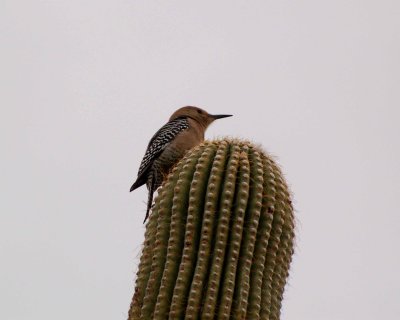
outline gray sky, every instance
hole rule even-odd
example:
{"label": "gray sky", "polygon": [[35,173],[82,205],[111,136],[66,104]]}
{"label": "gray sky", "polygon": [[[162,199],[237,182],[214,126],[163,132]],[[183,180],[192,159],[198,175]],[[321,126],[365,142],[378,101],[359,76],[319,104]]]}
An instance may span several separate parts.
{"label": "gray sky", "polygon": [[400,4],[398,0],[272,1],[28,1],[2,0],[0,4],[0,88],[2,156],[0,218],[0,318],[5,320],[42,319],[125,319],[134,287],[134,278],[144,231],[143,222],[147,194],[144,187],[130,194],[128,190],[135,177],[148,140],[176,108],[189,104],[199,106],[213,113],[233,113],[234,117],[218,121],[207,131],[207,137],[230,136],[247,138],[261,144],[278,159],[293,190],[297,217],[297,247],[283,306],[283,320],[399,319],[400,310],[400,223],[398,202],[400,194],[399,112],[400,102]]}

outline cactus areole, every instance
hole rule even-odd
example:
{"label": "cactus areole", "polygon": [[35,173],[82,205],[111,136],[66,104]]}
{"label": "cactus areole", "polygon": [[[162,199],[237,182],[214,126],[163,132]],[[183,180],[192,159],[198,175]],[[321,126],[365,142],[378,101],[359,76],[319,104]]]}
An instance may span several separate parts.
{"label": "cactus areole", "polygon": [[144,245],[137,274],[134,294],[129,312],[129,320],[145,319],[279,319],[282,300],[293,252],[294,222],[290,193],[281,171],[272,158],[257,147],[247,141],[223,139],[215,141],[207,141],[189,151],[173,169],[160,188],[146,229]]}

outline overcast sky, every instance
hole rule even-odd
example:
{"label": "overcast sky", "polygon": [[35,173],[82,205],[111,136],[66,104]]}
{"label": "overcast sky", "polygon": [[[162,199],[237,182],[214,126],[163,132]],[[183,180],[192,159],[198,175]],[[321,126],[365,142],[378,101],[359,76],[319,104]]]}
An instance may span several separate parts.
{"label": "overcast sky", "polygon": [[212,113],[233,113],[234,117],[217,121],[207,132],[207,138],[226,136],[242,137],[261,144],[278,159],[294,194],[297,222],[297,246],[283,305],[282,320],[352,320],[399,319],[400,311],[400,175],[399,128],[400,110],[400,4],[399,0],[209,1],[66,1],[32,1],[0,0],[0,88],[2,156],[0,218],[0,318],[6,320],[125,319],[133,292],[135,275],[144,231],[143,221],[148,193],[145,188],[129,193],[149,139],[177,107],[194,104]]}

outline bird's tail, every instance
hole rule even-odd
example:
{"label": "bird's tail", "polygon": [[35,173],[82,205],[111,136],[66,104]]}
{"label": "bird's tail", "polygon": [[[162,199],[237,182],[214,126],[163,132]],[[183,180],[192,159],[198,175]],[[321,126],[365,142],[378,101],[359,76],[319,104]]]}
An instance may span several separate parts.
{"label": "bird's tail", "polygon": [[148,191],[149,189],[148,196],[148,200],[146,214],[143,224],[145,223],[149,216],[152,205],[153,199],[153,194],[156,188],[155,184],[155,180],[153,175],[152,174],[148,182]]}

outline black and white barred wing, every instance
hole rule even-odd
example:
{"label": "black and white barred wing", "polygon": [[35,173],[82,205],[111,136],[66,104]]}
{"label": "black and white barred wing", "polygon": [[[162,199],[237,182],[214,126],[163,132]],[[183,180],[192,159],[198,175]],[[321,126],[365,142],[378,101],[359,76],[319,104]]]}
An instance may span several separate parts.
{"label": "black and white barred wing", "polygon": [[166,123],[163,127],[158,130],[152,138],[149,143],[145,154],[140,165],[138,175],[138,181],[143,174],[144,174],[154,161],[167,146],[176,136],[178,134],[189,127],[189,124],[187,118],[179,118]]}

